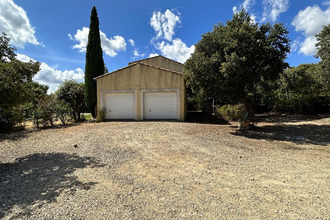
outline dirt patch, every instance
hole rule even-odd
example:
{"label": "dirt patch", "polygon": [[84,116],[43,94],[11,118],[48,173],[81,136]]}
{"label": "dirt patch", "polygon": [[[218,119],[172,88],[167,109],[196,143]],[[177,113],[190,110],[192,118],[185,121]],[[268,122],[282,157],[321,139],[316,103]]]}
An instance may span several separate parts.
{"label": "dirt patch", "polygon": [[237,131],[236,124],[197,122],[121,122],[87,123],[53,129],[44,129],[1,135],[0,140],[0,218],[9,219],[29,219],[33,218],[52,219],[157,219],[161,218],[172,219],[261,219],[268,218],[285,219],[326,219],[330,217],[330,193],[329,189],[330,157],[329,118],[324,117],[310,120],[305,124],[303,120],[281,122],[278,118],[266,121],[260,119],[255,130],[245,132]]}

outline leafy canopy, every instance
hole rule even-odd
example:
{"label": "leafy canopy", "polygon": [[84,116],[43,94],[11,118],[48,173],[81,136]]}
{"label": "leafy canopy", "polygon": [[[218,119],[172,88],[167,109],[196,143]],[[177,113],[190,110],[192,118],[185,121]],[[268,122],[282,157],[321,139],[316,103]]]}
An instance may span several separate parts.
{"label": "leafy canopy", "polygon": [[22,107],[21,106],[30,102],[33,98],[33,93],[37,88],[37,87],[41,88],[39,84],[32,82],[32,78],[39,70],[40,63],[31,61],[27,63],[22,62],[16,59],[15,48],[10,45],[10,40],[4,32],[0,39],[0,107],[0,132],[10,130],[17,121],[16,118],[21,114],[16,110]]}
{"label": "leafy canopy", "polygon": [[72,113],[72,115],[76,121],[81,119],[80,118],[80,113],[84,112],[85,108],[85,104],[84,87],[85,87],[84,83],[79,83],[73,80],[67,80],[61,84],[56,92],[56,95],[59,100],[63,100],[65,102],[70,106]]}
{"label": "leafy canopy", "polygon": [[316,34],[317,43],[316,44],[317,50],[316,57],[321,59],[320,65],[324,68],[324,70],[330,73],[330,24],[329,24],[325,26],[324,25],[320,33]]}
{"label": "leafy canopy", "polygon": [[24,103],[27,99],[28,101],[31,94],[32,82],[33,77],[39,70],[40,63],[31,61],[27,63],[23,62],[16,59],[15,48],[10,46],[9,39],[4,33],[0,38],[0,95],[0,107],[2,108],[9,109],[15,106]]}
{"label": "leafy canopy", "polygon": [[215,100],[217,104],[229,104],[243,103],[246,109],[249,109],[249,99],[258,84],[266,80],[273,80],[278,79],[279,75],[288,65],[285,61],[286,55],[290,50],[289,40],[287,35],[288,33],[283,24],[274,24],[273,26],[268,23],[260,26],[252,21],[250,16],[244,10],[234,15],[232,20],[226,22],[226,25],[221,24],[215,25],[213,31],[202,35],[202,39],[197,43],[195,51],[192,55],[186,62],[184,72],[187,80],[187,84],[196,95]]}

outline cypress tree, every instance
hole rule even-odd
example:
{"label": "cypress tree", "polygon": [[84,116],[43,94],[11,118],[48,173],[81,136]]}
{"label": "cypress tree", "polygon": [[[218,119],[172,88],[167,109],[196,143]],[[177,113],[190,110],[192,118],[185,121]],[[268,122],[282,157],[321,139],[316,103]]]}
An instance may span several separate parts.
{"label": "cypress tree", "polygon": [[103,74],[104,72],[104,65],[103,54],[101,46],[101,42],[99,28],[99,22],[95,6],[94,5],[91,12],[90,21],[90,26],[89,30],[88,41],[86,51],[85,76],[85,96],[87,108],[94,118],[96,115],[95,109],[97,101],[97,97],[96,82],[93,78]]}

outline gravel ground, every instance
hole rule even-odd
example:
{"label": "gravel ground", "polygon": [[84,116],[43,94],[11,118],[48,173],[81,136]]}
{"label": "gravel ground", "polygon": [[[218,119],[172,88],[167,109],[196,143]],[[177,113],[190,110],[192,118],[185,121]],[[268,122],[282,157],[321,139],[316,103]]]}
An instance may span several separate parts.
{"label": "gravel ground", "polygon": [[193,219],[330,219],[330,118],[317,119],[306,121],[299,120],[280,122],[276,120],[264,121],[261,116],[256,129],[249,131],[237,131],[236,123],[226,124],[167,122],[113,122],[76,124],[64,127],[16,132],[0,136],[0,218],[9,219]]}

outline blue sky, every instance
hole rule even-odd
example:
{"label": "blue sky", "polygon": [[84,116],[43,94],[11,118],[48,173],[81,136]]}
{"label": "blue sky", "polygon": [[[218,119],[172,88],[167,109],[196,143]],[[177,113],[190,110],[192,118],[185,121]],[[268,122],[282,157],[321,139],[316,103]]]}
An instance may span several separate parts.
{"label": "blue sky", "polygon": [[314,63],[319,61],[313,57],[315,53],[315,39],[314,34],[320,32],[322,25],[330,24],[330,0],[206,0],[202,1],[182,0],[168,0],[164,1],[144,0],[109,1],[93,0],[66,1],[24,0],[0,0],[0,32],[6,32],[12,40],[10,41],[17,49],[18,58],[24,61],[31,59],[41,62],[41,69],[33,80],[50,86],[50,91],[54,91],[61,82],[66,79],[74,79],[78,81],[84,81],[85,51],[92,6],[96,6],[99,18],[104,61],[110,71],[126,66],[131,61],[150,57],[159,54],[183,63],[194,50],[194,46],[201,38],[201,34],[213,30],[213,25],[231,20],[234,12],[245,8],[258,24],[269,22],[273,24],[277,22],[284,23],[288,30],[292,48],[287,60],[292,67],[304,63]]}

